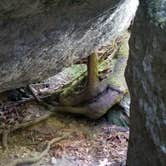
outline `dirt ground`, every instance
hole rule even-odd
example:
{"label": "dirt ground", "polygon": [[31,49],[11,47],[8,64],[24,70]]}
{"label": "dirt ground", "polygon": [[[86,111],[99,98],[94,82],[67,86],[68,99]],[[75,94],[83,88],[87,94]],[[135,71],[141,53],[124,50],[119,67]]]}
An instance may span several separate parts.
{"label": "dirt ground", "polygon": [[70,115],[56,114],[56,115],[41,123],[32,127],[17,131],[11,134],[9,140],[9,149],[3,153],[2,148],[0,148],[0,166],[8,166],[16,159],[21,158],[32,157],[37,155],[44,150],[47,142],[48,141],[56,137],[62,136],[66,133],[70,133],[70,137],[52,145],[50,150],[48,154],[37,163],[32,166],[121,166],[125,165],[126,155],[128,143],[128,137],[129,133],[128,129],[122,128],[116,126],[112,126],[103,118],[99,120],[94,121],[84,118],[77,116]]}

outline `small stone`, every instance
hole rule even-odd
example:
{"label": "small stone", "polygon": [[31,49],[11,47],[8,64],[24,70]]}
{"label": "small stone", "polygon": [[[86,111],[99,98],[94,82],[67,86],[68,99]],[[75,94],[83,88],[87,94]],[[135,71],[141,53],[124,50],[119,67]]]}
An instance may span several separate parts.
{"label": "small stone", "polygon": [[56,163],[57,165],[57,161],[55,157],[52,157],[51,160],[51,164],[55,165]]}

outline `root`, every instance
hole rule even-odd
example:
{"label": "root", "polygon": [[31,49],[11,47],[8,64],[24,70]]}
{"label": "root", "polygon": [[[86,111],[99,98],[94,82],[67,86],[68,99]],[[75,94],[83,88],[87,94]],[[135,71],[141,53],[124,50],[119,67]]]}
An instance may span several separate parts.
{"label": "root", "polygon": [[124,95],[124,92],[114,88],[108,87],[105,90],[92,100],[88,102],[78,106],[56,106],[49,110],[49,111],[54,112],[65,112],[70,113],[79,114],[83,115],[92,119],[97,119],[103,116],[108,110],[109,109],[115,104],[121,100]]}
{"label": "root", "polygon": [[4,150],[7,150],[8,148],[8,137],[9,131],[7,130],[3,132],[2,135],[2,146]]}
{"label": "root", "polygon": [[53,112],[48,112],[48,113],[38,118],[31,121],[22,123],[17,125],[10,129],[8,129],[0,133],[2,136],[2,146],[4,150],[8,149],[8,137],[9,133],[13,132],[19,129],[24,129],[24,128],[32,126],[41,122],[47,119],[54,114],[56,113]]}
{"label": "root", "polygon": [[8,165],[11,166],[17,166],[28,165],[36,163],[44,157],[49,151],[51,147],[51,145],[62,140],[67,139],[70,135],[68,134],[63,135],[62,137],[54,138],[50,141],[47,143],[47,146],[44,151],[40,153],[41,154],[34,156],[36,157],[32,157],[25,159],[17,159],[10,164]]}
{"label": "root", "polygon": [[38,118],[34,119],[31,121],[22,123],[17,125],[13,128],[12,127],[11,132],[15,131],[16,130],[21,129],[32,126],[41,122],[47,119],[55,113],[51,112],[48,112],[48,113]]}

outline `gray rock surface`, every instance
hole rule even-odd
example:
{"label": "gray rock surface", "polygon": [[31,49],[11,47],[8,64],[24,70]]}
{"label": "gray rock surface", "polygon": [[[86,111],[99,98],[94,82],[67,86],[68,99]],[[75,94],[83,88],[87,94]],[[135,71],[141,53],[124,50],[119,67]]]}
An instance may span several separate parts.
{"label": "gray rock surface", "polygon": [[132,29],[132,33],[130,43],[130,54],[127,67],[126,74],[127,81],[129,88],[131,96],[131,110],[130,114],[131,120],[131,127],[129,143],[128,157],[127,166],[166,166],[166,0],[141,0],[139,8],[136,17],[134,25]]}
{"label": "gray rock surface", "polygon": [[123,108],[117,105],[113,107],[107,112],[106,117],[107,120],[110,124],[123,127],[128,128],[129,126],[129,117],[125,112]]}
{"label": "gray rock surface", "polygon": [[106,45],[111,42],[113,38],[114,38],[122,32],[126,30],[134,16],[138,4],[138,0],[80,0],[5,0],[1,0],[0,3],[0,92],[11,89],[17,88],[35,82],[42,80],[51,76],[62,70],[63,67],[72,64],[72,62],[78,58],[87,57],[89,54],[102,46]]}

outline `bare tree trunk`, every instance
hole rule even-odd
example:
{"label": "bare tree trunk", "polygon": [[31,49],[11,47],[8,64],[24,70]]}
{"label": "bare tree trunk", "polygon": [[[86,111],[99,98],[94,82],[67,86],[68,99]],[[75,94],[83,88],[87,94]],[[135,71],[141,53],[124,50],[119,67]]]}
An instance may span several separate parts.
{"label": "bare tree trunk", "polygon": [[99,84],[98,73],[98,61],[96,53],[92,53],[88,58],[87,69],[88,69],[88,73],[87,84],[85,89],[82,93],[78,94],[70,95],[66,97],[61,96],[60,99],[60,103],[63,105],[74,106],[89,100],[97,96],[98,92],[98,88],[97,88]]}
{"label": "bare tree trunk", "polygon": [[97,85],[99,81],[98,76],[98,64],[97,55],[94,53],[92,54],[88,57],[88,62],[87,66],[88,72],[88,80],[87,87],[89,91],[93,91],[93,90]]}

